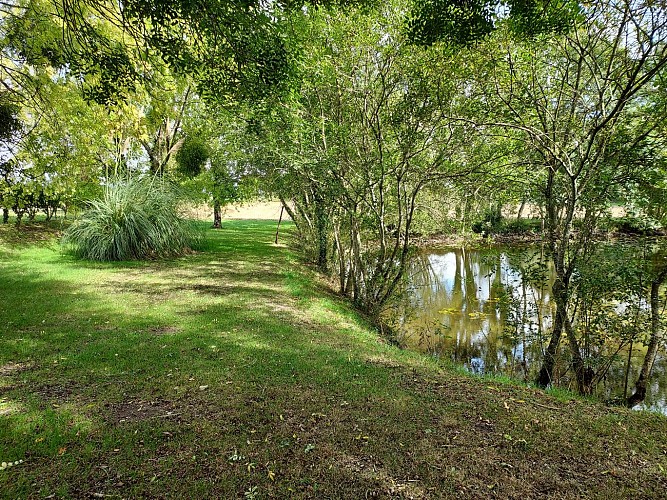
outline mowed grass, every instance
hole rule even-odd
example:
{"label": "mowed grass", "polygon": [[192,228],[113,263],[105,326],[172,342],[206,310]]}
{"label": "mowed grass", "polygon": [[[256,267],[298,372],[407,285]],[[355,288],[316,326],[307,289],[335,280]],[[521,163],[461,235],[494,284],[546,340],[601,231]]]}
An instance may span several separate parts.
{"label": "mowed grass", "polygon": [[56,242],[57,230],[38,224],[0,227],[0,462],[24,462],[0,471],[0,496],[7,498],[367,498],[494,498],[663,498],[667,489],[667,418],[548,395],[529,388],[466,376],[419,354],[402,351],[386,343],[349,306],[318,284],[317,276],[286,247],[272,245],[274,221],[228,221],[220,231],[209,231],[203,251],[166,261],[95,264],[63,255]]}

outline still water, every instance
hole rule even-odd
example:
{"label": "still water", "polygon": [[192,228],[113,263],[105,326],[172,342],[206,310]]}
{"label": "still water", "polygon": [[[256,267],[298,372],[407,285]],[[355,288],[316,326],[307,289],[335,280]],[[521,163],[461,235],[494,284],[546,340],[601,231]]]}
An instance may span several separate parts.
{"label": "still water", "polygon": [[[533,380],[540,366],[543,349],[548,342],[555,307],[550,296],[553,274],[548,268],[537,264],[544,261],[542,251],[539,247],[521,249],[495,248],[480,250],[453,249],[425,251],[417,256],[410,265],[407,291],[390,314],[389,322],[393,323],[404,346],[441,357],[446,357],[477,374],[500,374],[526,381]],[[663,350],[653,367],[652,380],[646,399],[641,408],[667,413],[667,360]],[[624,392],[628,354],[627,348],[613,357],[609,370],[596,391],[604,399],[621,397]],[[641,367],[645,350],[642,345],[635,345],[632,352],[628,388],[630,392]],[[566,366],[560,365],[557,385],[574,388]]]}

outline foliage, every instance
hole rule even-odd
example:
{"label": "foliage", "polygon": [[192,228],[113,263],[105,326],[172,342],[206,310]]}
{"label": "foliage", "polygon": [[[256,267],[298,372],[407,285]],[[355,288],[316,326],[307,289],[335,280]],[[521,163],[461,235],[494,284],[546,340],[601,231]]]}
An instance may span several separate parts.
{"label": "foliage", "polygon": [[2,92],[0,95],[0,140],[5,141],[11,140],[12,136],[21,129],[21,123],[17,116],[19,112],[19,107],[10,102],[9,103],[5,97],[7,92]]}
{"label": "foliage", "polygon": [[407,29],[410,39],[416,43],[423,45],[431,45],[443,39],[459,44],[464,45],[479,39],[493,31],[493,7],[490,2],[477,0],[470,1],[460,0],[416,0],[412,14],[407,23]]}
{"label": "foliage", "polygon": [[106,187],[102,198],[90,201],[88,209],[67,230],[63,237],[63,243],[76,255],[82,258],[99,261],[111,261],[163,257],[181,254],[192,244],[195,236],[191,224],[179,215],[179,199],[173,187],[157,178],[138,179],[133,178],[125,181],[119,180]]}
{"label": "foliage", "polygon": [[210,157],[210,150],[208,145],[199,138],[195,137],[186,138],[176,157],[176,161],[178,165],[179,172],[187,177],[192,177],[200,174],[204,169]]}
{"label": "foliage", "polygon": [[454,145],[462,146],[466,127],[453,128],[443,119],[437,102],[451,100],[464,84],[450,73],[445,79],[442,68],[455,64],[456,58],[446,50],[429,50],[408,45],[402,33],[402,10],[395,4],[386,4],[382,10],[382,19],[378,20],[358,11],[350,11],[335,21],[329,12],[300,13],[292,22],[300,28],[305,48],[303,79],[299,100],[286,113],[281,110],[259,117],[264,128],[255,137],[270,138],[258,152],[282,200],[290,200],[295,208],[292,215],[302,235],[302,241],[322,270],[335,273],[342,293],[348,295],[360,307],[374,316],[392,296],[404,275],[415,213],[422,191],[427,187],[476,169]]}
{"label": "foliage", "polygon": [[441,41],[462,46],[469,45],[481,40],[507,21],[514,34],[520,37],[535,37],[539,35],[558,33],[562,34],[573,28],[579,17],[581,8],[578,2],[573,0],[510,0],[505,2],[478,0],[413,0],[412,7],[407,22],[408,38],[414,43],[421,45],[432,45]]}
{"label": "foliage", "polygon": [[546,34],[564,34],[575,27],[577,22],[581,20],[582,12],[582,7],[578,1],[570,0],[513,0],[509,2],[510,8],[510,25],[514,33],[520,36],[533,37]]}
{"label": "foliage", "polygon": [[641,235],[645,236],[658,234],[661,225],[657,223],[649,218],[630,215],[629,215],[611,220],[608,229],[611,231],[628,235]]}

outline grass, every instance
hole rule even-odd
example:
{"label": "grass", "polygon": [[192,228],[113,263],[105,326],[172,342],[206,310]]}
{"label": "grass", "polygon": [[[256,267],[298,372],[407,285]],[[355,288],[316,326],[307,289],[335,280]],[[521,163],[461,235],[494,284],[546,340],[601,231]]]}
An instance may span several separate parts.
{"label": "grass", "polygon": [[319,285],[316,275],[287,248],[272,245],[275,222],[232,221],[219,232],[209,231],[204,250],[184,257],[149,262],[87,263],[61,253],[50,225],[0,226],[0,462],[25,461],[0,472],[0,497],[9,498],[163,497],[168,498],[333,498],[398,497],[427,498],[662,497],[667,486],[667,418],[552,395],[530,388],[463,375],[427,357],[386,344],[348,305]]}

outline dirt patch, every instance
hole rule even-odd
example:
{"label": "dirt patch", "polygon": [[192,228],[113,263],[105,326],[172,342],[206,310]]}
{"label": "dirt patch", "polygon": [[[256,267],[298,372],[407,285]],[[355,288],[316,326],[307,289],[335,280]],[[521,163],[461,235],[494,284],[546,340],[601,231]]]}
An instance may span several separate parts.
{"label": "dirt patch", "polygon": [[173,334],[179,333],[182,331],[180,328],[173,326],[161,326],[159,327],[153,327],[148,330],[148,332],[156,336],[168,335]]}
{"label": "dirt patch", "polygon": [[353,477],[358,477],[362,478],[370,484],[375,486],[367,491],[367,497],[374,498],[378,498],[387,496],[401,498],[420,499],[429,497],[427,493],[420,484],[418,480],[407,477],[400,478],[388,473],[378,460],[368,456],[363,455],[359,456],[347,454],[340,454],[335,458],[337,463],[352,474]]}
{"label": "dirt patch", "polygon": [[94,325],[94,329],[97,331],[113,331],[118,330],[118,326],[108,323],[104,323],[106,324],[98,324]]}
{"label": "dirt patch", "polygon": [[65,384],[47,384],[37,387],[33,392],[46,402],[61,404],[66,402],[71,399],[78,389],[78,385],[73,382]]}
{"label": "dirt patch", "polygon": [[0,385],[0,399],[3,394],[7,394],[18,389],[18,385]]}
{"label": "dirt patch", "polygon": [[276,313],[295,318],[299,317],[303,315],[302,311],[298,309],[294,304],[288,303],[288,298],[284,302],[280,303],[275,301],[269,300],[264,301],[260,304],[261,308],[262,308],[272,313]]}
{"label": "dirt patch", "polygon": [[154,400],[130,400],[117,403],[108,403],[104,404],[106,415],[105,419],[111,423],[131,423],[155,418],[166,419],[177,418],[182,414],[173,402],[159,398]]}

